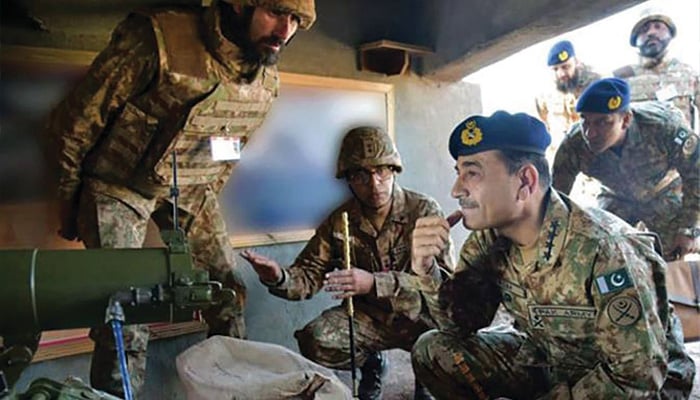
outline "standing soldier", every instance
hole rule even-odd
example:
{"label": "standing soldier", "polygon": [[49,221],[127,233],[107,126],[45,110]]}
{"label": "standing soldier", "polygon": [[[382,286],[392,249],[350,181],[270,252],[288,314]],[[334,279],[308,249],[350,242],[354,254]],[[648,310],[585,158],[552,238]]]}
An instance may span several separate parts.
{"label": "standing soldier", "polygon": [[553,186],[558,190],[568,194],[577,175],[581,173],[598,179],[604,187],[599,197],[600,207],[620,217],[632,225],[642,221],[648,229],[659,234],[666,259],[674,259],[697,250],[700,233],[700,153],[697,134],[693,133],[679,110],[670,103],[647,102],[630,105],[629,85],[619,78],[607,78],[594,83],[581,95],[576,108],[582,115],[582,123],[575,127],[559,148],[553,167]]}
{"label": "standing soldier", "polygon": [[[242,280],[237,272],[217,198],[241,154],[241,149],[263,121],[278,91],[278,73],[275,65],[282,50],[299,28],[308,29],[315,20],[314,0],[221,0],[206,8],[177,8],[131,13],[114,31],[109,45],[97,57],[84,78],[51,114],[48,130],[57,157],[61,208],[61,235],[68,240],[82,240],[87,248],[137,248],[143,245],[148,220],[152,218],[160,229],[172,229],[173,204],[169,196],[169,186],[173,179],[172,152],[177,154],[177,178],[180,188],[178,225],[186,232],[195,266],[209,271],[213,279],[235,289],[238,296],[238,310],[209,310],[205,316],[209,325],[209,333],[245,338],[243,309],[246,291]],[[120,396],[124,396],[111,330],[105,326],[92,329],[90,335],[95,344],[91,367],[91,383],[94,387]],[[148,337],[147,326],[127,326],[125,330],[125,348],[135,393],[143,385]]]}
{"label": "standing soldier", "polygon": [[[451,194],[458,199],[465,226],[473,231],[462,247],[454,278],[443,285],[439,295],[428,286],[422,286],[430,311],[442,329],[421,335],[411,355],[416,376],[439,399],[491,399],[503,397],[515,399],[685,399],[690,393],[695,369],[692,359],[685,353],[680,325],[667,300],[664,281],[665,262],[653,251],[651,240],[614,216],[596,208],[584,209],[551,188],[548,162],[543,154],[551,141],[544,125],[533,117],[499,111],[489,117],[473,116],[460,123],[451,134],[449,146],[458,173]],[[450,225],[442,218],[430,217],[419,220],[413,233],[412,268],[419,277],[431,273],[432,258],[445,246]],[[512,330],[484,329],[491,321],[500,302],[515,320]]]}
{"label": "standing soldier", "polygon": [[697,128],[696,121],[698,110],[700,106],[700,79],[697,72],[689,65],[668,56],[668,45],[676,34],[676,26],[670,17],[658,11],[651,9],[647,9],[642,14],[641,18],[633,27],[630,36],[630,45],[639,49],[639,64],[625,66],[614,71],[614,76],[627,80],[631,88],[631,101],[635,102],[652,100],[671,101],[681,110],[691,127]]}
{"label": "standing soldier", "polygon": [[[381,399],[381,381],[385,368],[383,350],[398,348],[409,350],[419,335],[436,325],[426,311],[425,298],[418,288],[420,284],[431,288],[452,271],[449,243],[435,258],[428,276],[418,277],[411,272],[410,261],[411,233],[418,217],[443,215],[437,203],[425,195],[404,189],[395,182],[395,175],[403,170],[400,157],[390,137],[379,128],[361,127],[350,130],[343,139],[338,160],[336,178],[347,180],[353,197],[339,207],[317,228],[316,233],[290,267],[283,269],[274,261],[249,251],[243,253],[272,294],[290,300],[308,299],[322,289],[335,293],[335,299],[354,298],[357,359],[362,375],[359,387],[360,399]],[[295,333],[302,355],[327,367],[342,369],[350,369],[349,330],[345,306],[334,306]],[[341,215],[348,212],[352,270],[335,269],[343,265],[343,228]],[[416,385],[416,399],[427,398],[423,388]]]}
{"label": "standing soldier", "polygon": [[575,110],[576,101],[585,88],[595,80],[600,79],[600,75],[594,72],[592,68],[580,61],[576,56],[573,45],[569,40],[564,40],[553,45],[549,52],[547,59],[547,64],[553,72],[556,89],[552,89],[535,99],[536,107],[539,117],[545,124],[548,130],[553,137],[552,143],[547,153],[549,159],[553,159],[556,150],[570,128],[580,118]]}

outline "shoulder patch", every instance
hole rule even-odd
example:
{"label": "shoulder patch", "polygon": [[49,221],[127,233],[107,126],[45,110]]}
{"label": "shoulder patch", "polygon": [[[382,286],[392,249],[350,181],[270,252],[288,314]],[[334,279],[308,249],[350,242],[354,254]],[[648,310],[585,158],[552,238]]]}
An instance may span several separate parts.
{"label": "shoulder patch", "polygon": [[604,275],[599,276],[595,278],[596,285],[600,294],[614,293],[625,288],[632,287],[633,285],[632,281],[628,274],[626,268],[622,268]]}
{"label": "shoulder patch", "polygon": [[698,139],[696,135],[690,134],[683,143],[682,150],[683,155],[687,158],[691,157],[692,155],[696,153],[698,146]]}
{"label": "shoulder patch", "polygon": [[641,317],[642,310],[639,301],[634,297],[623,295],[618,295],[609,302],[606,309],[606,312],[612,323],[616,325],[626,327],[635,324]]}

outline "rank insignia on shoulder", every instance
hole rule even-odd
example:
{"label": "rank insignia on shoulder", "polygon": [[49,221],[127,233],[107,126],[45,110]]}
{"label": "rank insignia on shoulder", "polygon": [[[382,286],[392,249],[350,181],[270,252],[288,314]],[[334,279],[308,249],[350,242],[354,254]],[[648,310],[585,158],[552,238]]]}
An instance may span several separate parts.
{"label": "rank insignia on shoulder", "polygon": [[616,292],[625,288],[632,287],[633,283],[626,269],[622,268],[604,275],[599,276],[595,278],[596,285],[600,293],[604,294]]}

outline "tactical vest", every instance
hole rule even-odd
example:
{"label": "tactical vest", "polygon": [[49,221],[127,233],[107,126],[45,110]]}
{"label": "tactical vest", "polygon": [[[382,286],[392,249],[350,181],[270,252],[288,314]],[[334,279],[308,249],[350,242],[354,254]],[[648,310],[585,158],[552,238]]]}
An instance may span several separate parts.
{"label": "tactical vest", "polygon": [[670,101],[683,112],[689,124],[693,124],[693,104],[696,88],[694,87],[695,77],[694,71],[687,65],[674,58],[650,70],[638,65],[631,65],[615,71],[613,75],[626,79],[630,87],[631,102],[638,102],[654,100],[665,101]]}
{"label": "tactical vest", "polygon": [[213,161],[210,140],[213,136],[237,138],[243,145],[262,123],[278,91],[278,76],[275,68],[261,68],[252,82],[242,82],[238,71],[229,69],[217,61],[207,49],[203,40],[200,14],[183,11],[167,11],[149,14],[158,48],[159,72],[156,85],[144,94],[128,101],[122,111],[86,163],[86,173],[107,182],[122,184],[147,195],[161,194],[173,180],[172,153],[177,154],[177,177],[179,185],[213,185],[215,192],[219,190],[234,167],[235,161]]}

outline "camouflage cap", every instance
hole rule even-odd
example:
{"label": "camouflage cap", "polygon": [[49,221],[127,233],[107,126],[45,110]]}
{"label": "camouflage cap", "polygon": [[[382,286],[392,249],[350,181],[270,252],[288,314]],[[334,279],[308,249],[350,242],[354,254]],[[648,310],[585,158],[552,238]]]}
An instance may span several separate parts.
{"label": "camouflage cap", "polygon": [[359,127],[349,130],[343,139],[340,150],[337,165],[336,178],[340,179],[345,177],[348,171],[361,168],[369,168],[384,165],[393,166],[398,172],[402,172],[402,164],[400,156],[392,140],[384,130],[378,127]]}
{"label": "camouflage cap", "polygon": [[632,47],[636,47],[636,41],[640,31],[647,22],[652,21],[660,21],[667,25],[672,38],[676,36],[676,25],[670,17],[657,9],[652,8],[643,10],[639,19],[631,30],[630,39],[630,44]]}
{"label": "camouflage cap", "polygon": [[302,29],[307,30],[312,26],[316,19],[315,4],[314,0],[219,0],[234,5],[260,7],[284,11],[297,16],[300,21],[298,26]]}

